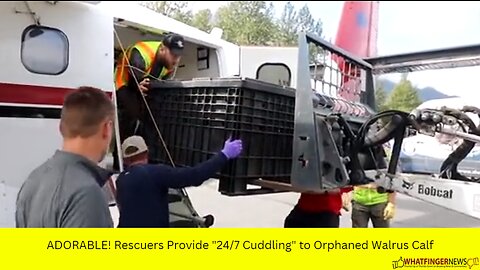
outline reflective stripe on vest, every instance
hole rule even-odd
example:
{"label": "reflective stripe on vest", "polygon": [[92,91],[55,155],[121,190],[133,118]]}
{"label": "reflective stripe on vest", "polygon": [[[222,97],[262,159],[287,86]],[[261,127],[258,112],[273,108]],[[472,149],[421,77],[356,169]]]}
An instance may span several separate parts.
{"label": "reflective stripe on vest", "polygon": [[[155,58],[156,53],[159,47],[162,46],[162,43],[157,41],[145,41],[137,43],[133,46],[127,49],[126,53],[127,57],[126,58],[123,54],[118,61],[117,66],[115,70],[115,87],[117,90],[123,86],[128,85],[129,71],[127,59],[130,59],[132,49],[137,49],[140,53],[145,63],[144,77],[150,75],[153,65]],[[171,72],[164,67],[160,73],[159,78],[163,78]],[[137,78],[139,81],[143,78]]]}

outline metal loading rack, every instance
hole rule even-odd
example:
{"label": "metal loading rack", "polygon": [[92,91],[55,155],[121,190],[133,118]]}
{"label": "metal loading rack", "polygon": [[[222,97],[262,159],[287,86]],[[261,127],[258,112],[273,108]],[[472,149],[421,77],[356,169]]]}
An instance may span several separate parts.
{"label": "metal loading rack", "polygon": [[[358,147],[357,134],[362,125],[375,113],[375,101],[372,70],[372,65],[352,55],[338,47],[323,40],[317,36],[307,33],[299,33],[299,51],[297,77],[295,116],[295,122],[292,160],[291,189],[303,191],[319,191],[338,188],[353,184],[357,185],[365,181],[363,169],[371,169],[385,166],[383,158],[384,153],[382,148],[378,146],[370,147]],[[313,97],[311,81],[311,71],[312,61],[316,66],[318,61],[325,71],[319,78],[321,89],[316,86],[315,91],[324,93],[328,90],[335,89],[334,97],[330,97],[332,106],[324,106],[311,102]],[[366,132],[375,132],[375,126]],[[312,58],[312,51],[319,52]]]}

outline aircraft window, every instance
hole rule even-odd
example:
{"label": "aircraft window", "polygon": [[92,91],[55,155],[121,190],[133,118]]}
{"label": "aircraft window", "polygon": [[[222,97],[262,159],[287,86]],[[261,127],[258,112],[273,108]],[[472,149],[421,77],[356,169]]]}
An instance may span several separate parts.
{"label": "aircraft window", "polygon": [[30,25],[22,32],[21,59],[22,63],[27,70],[33,73],[49,75],[58,75],[62,73],[67,69],[69,60],[69,44],[67,36],[60,30],[48,27],[34,25]]}
{"label": "aircraft window", "polygon": [[257,71],[256,79],[267,82],[284,86],[290,86],[291,80],[291,72],[288,66],[282,63],[265,63],[260,66]]}

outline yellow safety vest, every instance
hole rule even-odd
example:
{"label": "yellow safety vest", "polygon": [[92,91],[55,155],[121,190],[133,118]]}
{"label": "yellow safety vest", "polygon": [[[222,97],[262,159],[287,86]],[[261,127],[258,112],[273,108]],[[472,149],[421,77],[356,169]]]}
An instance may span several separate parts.
{"label": "yellow safety vest", "polygon": [[373,205],[381,203],[384,203],[388,201],[388,193],[379,193],[377,190],[368,188],[355,187],[353,193],[353,197],[352,199],[357,202],[364,205]]}
{"label": "yellow safety vest", "polygon": [[[145,76],[150,75],[155,59],[156,53],[158,49],[162,46],[162,42],[156,41],[142,41],[138,42],[126,50],[126,56],[122,53],[119,58],[115,70],[115,86],[116,90],[128,84],[129,73],[129,69],[127,59],[130,59],[132,49],[137,49],[140,53],[142,57],[145,62]],[[169,70],[165,67],[163,67],[161,73],[160,71],[159,79],[163,79],[163,78],[171,73],[171,70]],[[139,81],[143,78],[137,78]]]}

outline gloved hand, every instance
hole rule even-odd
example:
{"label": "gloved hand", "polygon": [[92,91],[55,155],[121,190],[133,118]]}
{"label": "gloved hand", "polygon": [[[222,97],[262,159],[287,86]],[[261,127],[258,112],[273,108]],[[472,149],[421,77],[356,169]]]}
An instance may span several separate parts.
{"label": "gloved hand", "polygon": [[395,214],[395,205],[393,203],[389,202],[388,203],[386,207],[385,207],[383,215],[385,220],[388,220],[393,218]]}
{"label": "gloved hand", "polygon": [[226,141],[225,142],[224,147],[222,151],[228,159],[233,159],[238,157],[241,153],[243,149],[242,142],[241,140],[237,140],[233,141],[232,142],[231,137]]}

